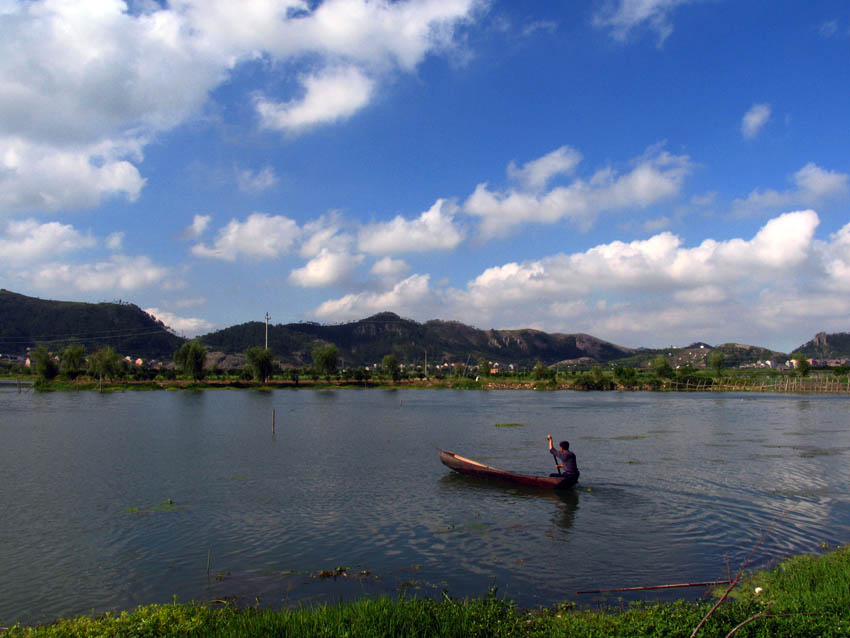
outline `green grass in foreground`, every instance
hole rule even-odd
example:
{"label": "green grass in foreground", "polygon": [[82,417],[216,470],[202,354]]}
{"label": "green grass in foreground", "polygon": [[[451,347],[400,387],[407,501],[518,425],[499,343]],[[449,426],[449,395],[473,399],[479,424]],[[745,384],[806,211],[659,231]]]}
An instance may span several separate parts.
{"label": "green grass in foreground", "polygon": [[[458,637],[516,637],[689,636],[712,606],[711,602],[638,605],[612,610],[519,610],[510,602],[493,596],[468,600],[439,602],[426,599],[364,599],[351,603],[281,611],[209,607],[191,604],[150,605],[117,615],[107,614],[96,618],[80,617],[33,628],[16,626],[9,629],[7,636],[60,637],[246,636],[329,637],[423,636]],[[759,616],[733,634],[738,638],[759,636],[828,637],[850,636],[850,547],[819,557],[796,557],[769,572],[758,573],[739,585],[736,598],[722,603],[698,634],[702,637],[726,636],[743,621]],[[754,594],[755,587],[762,587],[761,594]]]}

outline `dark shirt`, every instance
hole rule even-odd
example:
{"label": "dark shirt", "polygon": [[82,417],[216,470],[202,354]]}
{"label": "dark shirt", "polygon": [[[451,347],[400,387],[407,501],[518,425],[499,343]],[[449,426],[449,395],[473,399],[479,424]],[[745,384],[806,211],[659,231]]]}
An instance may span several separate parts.
{"label": "dark shirt", "polygon": [[578,477],[580,473],[577,467],[575,454],[571,451],[566,451],[554,448],[550,451],[555,458],[557,463],[563,466],[562,470],[564,474],[570,475]]}

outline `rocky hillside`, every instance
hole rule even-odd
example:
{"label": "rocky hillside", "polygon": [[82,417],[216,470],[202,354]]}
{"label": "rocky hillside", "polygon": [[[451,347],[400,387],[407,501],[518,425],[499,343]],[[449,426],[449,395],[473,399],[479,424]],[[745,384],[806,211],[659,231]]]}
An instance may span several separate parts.
{"label": "rocky hillside", "polygon": [[841,359],[850,358],[850,333],[845,332],[829,334],[822,332],[815,335],[813,339],[794,350],[792,354],[803,354],[806,358],[823,359]]}

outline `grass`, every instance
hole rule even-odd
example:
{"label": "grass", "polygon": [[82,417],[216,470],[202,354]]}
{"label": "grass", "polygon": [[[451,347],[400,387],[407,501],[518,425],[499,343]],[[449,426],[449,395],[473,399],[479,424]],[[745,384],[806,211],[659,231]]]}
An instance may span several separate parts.
{"label": "grass", "polygon": [[[218,607],[196,604],[147,605],[128,612],[91,617],[83,616],[36,627],[13,626],[6,631],[8,637],[58,638],[63,637],[108,638],[169,636],[346,637],[539,637],[595,638],[600,637],[689,636],[712,607],[712,601],[641,604],[609,609],[577,610],[568,605],[542,610],[519,610],[512,602],[490,595],[486,597],[462,600],[440,600],[409,598],[366,598],[350,603],[281,610],[240,609],[229,605]],[[787,560],[772,571],[755,573],[739,584],[735,598],[724,603],[711,616],[698,634],[702,638],[726,637],[738,624],[754,619],[734,634],[737,638],[792,636],[796,638],[850,636],[850,546],[819,557],[803,556]]]}

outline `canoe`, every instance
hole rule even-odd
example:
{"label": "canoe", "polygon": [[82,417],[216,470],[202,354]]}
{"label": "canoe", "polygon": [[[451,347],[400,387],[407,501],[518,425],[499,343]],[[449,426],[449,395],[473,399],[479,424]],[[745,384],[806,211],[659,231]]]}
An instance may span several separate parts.
{"label": "canoe", "polygon": [[438,449],[441,462],[452,470],[460,473],[485,479],[512,483],[528,487],[547,489],[561,489],[573,486],[578,480],[571,477],[555,477],[524,474],[505,471],[466,458],[449,451]]}

